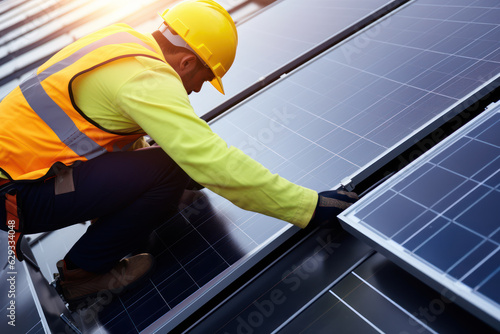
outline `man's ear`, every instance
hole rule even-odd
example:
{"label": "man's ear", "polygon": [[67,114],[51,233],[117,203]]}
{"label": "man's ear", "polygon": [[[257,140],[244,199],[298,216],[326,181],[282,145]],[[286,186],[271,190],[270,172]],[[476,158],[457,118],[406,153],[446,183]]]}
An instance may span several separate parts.
{"label": "man's ear", "polygon": [[190,53],[182,56],[179,60],[179,71],[180,71],[179,75],[180,75],[191,72],[192,70],[196,69],[197,63],[197,57]]}

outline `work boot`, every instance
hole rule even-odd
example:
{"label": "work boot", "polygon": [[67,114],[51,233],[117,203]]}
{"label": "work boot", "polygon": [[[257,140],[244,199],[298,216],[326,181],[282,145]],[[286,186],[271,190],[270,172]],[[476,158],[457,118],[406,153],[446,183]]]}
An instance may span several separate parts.
{"label": "work boot", "polygon": [[120,261],[107,273],[101,274],[89,272],[82,269],[67,269],[65,261],[61,260],[57,262],[57,266],[60,276],[60,290],[65,300],[69,305],[69,309],[73,311],[80,308],[87,307],[99,297],[106,298],[106,304],[110,302],[113,296],[116,296],[136,286],[142,281],[149,276],[154,264],[154,259],[152,255],[144,253],[136,255]]}

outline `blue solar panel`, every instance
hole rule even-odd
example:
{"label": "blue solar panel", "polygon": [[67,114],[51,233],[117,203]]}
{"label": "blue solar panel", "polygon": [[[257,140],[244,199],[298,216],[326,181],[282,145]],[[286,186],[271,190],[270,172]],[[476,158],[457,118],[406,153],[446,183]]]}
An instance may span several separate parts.
{"label": "blue solar panel", "polygon": [[373,13],[378,9],[395,1],[389,0],[283,0],[271,5],[256,16],[238,25],[239,42],[237,55],[233,66],[223,79],[226,95],[224,96],[207,86],[199,94],[191,96],[191,101],[198,115],[203,115],[257,81],[262,77],[267,76],[276,70],[332,36],[335,35]]}
{"label": "blue solar panel", "polygon": [[496,328],[500,329],[500,165],[500,103],[489,109],[388,181],[340,215],[347,229],[367,239],[383,252],[410,267],[418,275],[433,281],[457,294],[461,302],[475,313],[478,308],[481,316]]}
{"label": "blue solar panel", "polygon": [[[0,306],[2,311],[0,313],[2,320],[0,323],[0,332],[5,333],[44,333],[45,326],[42,323],[47,320],[41,318],[36,307],[36,301],[37,297],[33,296],[28,282],[29,278],[29,274],[24,263],[16,261],[9,265],[12,260],[8,255],[8,251],[4,251],[0,256],[0,276],[3,278],[0,282],[0,288],[3,292]],[[3,249],[7,250],[8,240],[6,233],[0,233],[0,244]]]}
{"label": "blue solar panel", "polygon": [[[498,63],[495,53],[472,47],[465,56],[456,53],[476,42],[487,42],[494,51],[499,49],[499,23],[472,23],[466,20],[454,20],[456,31],[471,31],[457,40],[452,51],[432,50],[421,44],[431,34],[437,44],[448,42],[447,36],[441,33],[441,25],[447,25],[450,13],[468,12],[477,8],[458,4],[450,5],[449,1],[435,0],[430,5],[428,1],[415,2],[295,71],[213,122],[210,126],[230,144],[241,149],[273,171],[295,182],[319,191],[334,187],[342,180],[385,152],[435,117],[442,116],[453,106],[465,107],[464,94],[472,95],[471,103],[485,92],[473,94],[478,88],[494,86],[494,77],[498,75]],[[156,255],[159,265],[151,280],[142,289],[138,299],[127,295],[106,307],[94,321],[107,329],[120,319],[121,326],[139,332],[167,311],[152,327],[157,328],[181,318],[178,314],[186,311],[211,288],[217,289],[225,285],[220,281],[239,267],[260,248],[290,226],[283,222],[239,209],[213,193],[202,191],[204,197],[185,209],[154,234],[160,250]],[[442,8],[441,13],[444,17],[428,18],[436,14],[436,7]],[[144,321],[139,314],[149,308],[149,317]],[[301,30],[301,11],[294,22]],[[435,81],[441,72],[448,80]],[[298,1],[287,0],[274,7]],[[483,8],[494,10],[498,3]],[[310,1],[302,1],[303,6],[310,6]],[[232,84],[225,80],[226,88]],[[480,25],[484,30],[473,29]],[[351,6],[353,1],[343,1]]]}
{"label": "blue solar panel", "polygon": [[[412,41],[422,41],[429,34],[437,34],[436,42],[447,43],[447,36],[441,33],[441,25],[446,26],[451,12],[467,12],[476,8],[465,5],[451,5],[446,0],[432,0],[433,4],[416,2],[412,3],[298,69],[209,124],[229,144],[239,148],[274,172],[294,182],[319,191],[334,187],[347,177],[390,150],[436,117],[443,121],[449,114],[464,109],[488,92],[480,88],[492,89],[499,84],[494,80],[499,74],[498,63],[478,49],[475,56],[462,56],[456,52],[484,38],[499,51],[500,39],[493,41],[492,34],[499,29],[499,24],[459,21],[453,26],[460,31],[470,31],[450,53],[429,50]],[[190,225],[184,227],[186,235],[178,234],[177,242],[193,247],[188,241],[195,234],[200,234],[201,249],[222,256],[229,267],[222,275],[195,293],[196,299],[211,286],[220,287],[225,274],[242,265],[248,256],[290,227],[287,223],[241,210],[211,192],[204,191],[209,206],[197,213],[199,205],[187,208],[182,213]],[[423,78],[441,72],[448,79],[426,88]],[[399,42],[390,40],[403,31],[412,37]],[[172,320],[173,314],[167,314],[153,326],[159,326]],[[436,7],[442,7],[441,17],[429,19],[430,12],[434,12]],[[182,311],[189,306],[190,301],[179,304],[172,312]],[[176,232],[175,227],[166,226],[164,236]],[[480,31],[473,30],[476,25],[484,26]],[[496,3],[487,8],[494,10],[500,3]],[[180,251],[182,247],[178,249],[169,246],[169,251]],[[195,254],[191,260],[201,260]],[[184,256],[181,251],[175,258]],[[451,61],[455,66],[446,66]],[[217,233],[208,232],[215,229]]]}
{"label": "blue solar panel", "polygon": [[[229,274],[269,239],[289,227],[287,223],[242,210],[216,195],[207,191],[202,191],[203,196],[167,222],[153,234],[154,252],[157,263],[156,269],[150,280],[135,291],[128,292],[113,302],[102,305],[98,303],[89,309],[78,312],[82,327],[89,331],[97,330],[101,327],[112,332],[141,331],[165,314],[169,317],[185,310],[187,306],[206,292],[206,284],[222,273]],[[313,0],[287,0],[281,1],[239,27],[240,46],[235,65],[224,79],[225,87],[239,90],[258,77],[245,72],[253,68],[266,74],[343,29],[391,1],[385,0]],[[318,164],[323,164],[321,172],[326,174],[329,166],[338,165],[340,160],[322,163],[332,158],[327,151],[314,149],[302,155],[308,159],[296,158],[297,166],[287,163],[297,152],[298,148],[308,145],[308,141],[294,134],[294,130],[286,128],[287,125],[298,127],[309,122],[309,114],[298,109],[291,112],[277,105],[277,109],[271,111],[265,116],[260,113],[245,115],[232,111],[230,119],[221,118],[212,124],[213,129],[231,142],[243,140],[234,144],[270,168],[295,181],[308,169],[313,169]],[[43,272],[49,281],[62,254],[60,245],[54,250],[42,240],[35,248],[38,257],[44,259]],[[313,123],[304,130],[304,135],[314,137],[319,133]],[[331,183],[326,184],[317,178],[313,178],[316,188],[330,187]],[[272,47],[273,57],[264,54],[256,48]],[[55,231],[51,236],[57,239],[64,238],[65,231]],[[263,95],[260,103],[267,103],[268,99],[275,99],[274,95]],[[230,72],[236,78],[237,84],[232,86]],[[295,24],[300,20],[308,22],[308,26]],[[281,94],[277,98],[278,103],[285,102]],[[210,106],[210,100],[203,99],[204,106]],[[223,286],[213,280],[209,286]],[[323,124],[324,130],[330,132],[329,124]],[[283,22],[279,27],[275,26],[278,21]],[[250,130],[255,136],[249,135]]]}

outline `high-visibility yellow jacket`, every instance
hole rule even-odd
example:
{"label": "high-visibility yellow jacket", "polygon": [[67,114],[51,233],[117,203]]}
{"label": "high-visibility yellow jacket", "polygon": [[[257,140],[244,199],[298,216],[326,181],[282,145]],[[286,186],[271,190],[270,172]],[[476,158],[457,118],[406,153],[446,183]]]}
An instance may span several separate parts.
{"label": "high-visibility yellow jacket", "polygon": [[30,77],[0,102],[0,167],[3,174],[14,180],[34,180],[42,178],[58,162],[69,165],[77,161],[84,161],[108,152],[128,149],[147,132],[194,180],[231,201],[242,208],[275,217],[303,227],[309,222],[317,201],[317,193],[312,190],[296,185],[271,172],[236,148],[230,147],[218,136],[193,111],[180,77],[165,60],[157,43],[151,36],[138,33],[126,25],[120,24],[103,29],[66,47],[44,64]]}

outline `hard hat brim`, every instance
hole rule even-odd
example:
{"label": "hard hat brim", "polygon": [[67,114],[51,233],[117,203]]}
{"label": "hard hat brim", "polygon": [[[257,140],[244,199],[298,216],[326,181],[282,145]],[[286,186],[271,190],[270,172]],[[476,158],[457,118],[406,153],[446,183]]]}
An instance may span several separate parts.
{"label": "hard hat brim", "polygon": [[214,88],[215,88],[221,93],[224,95],[226,95],[225,94],[222,82],[220,77],[215,76],[215,78],[211,81],[210,82]]}

